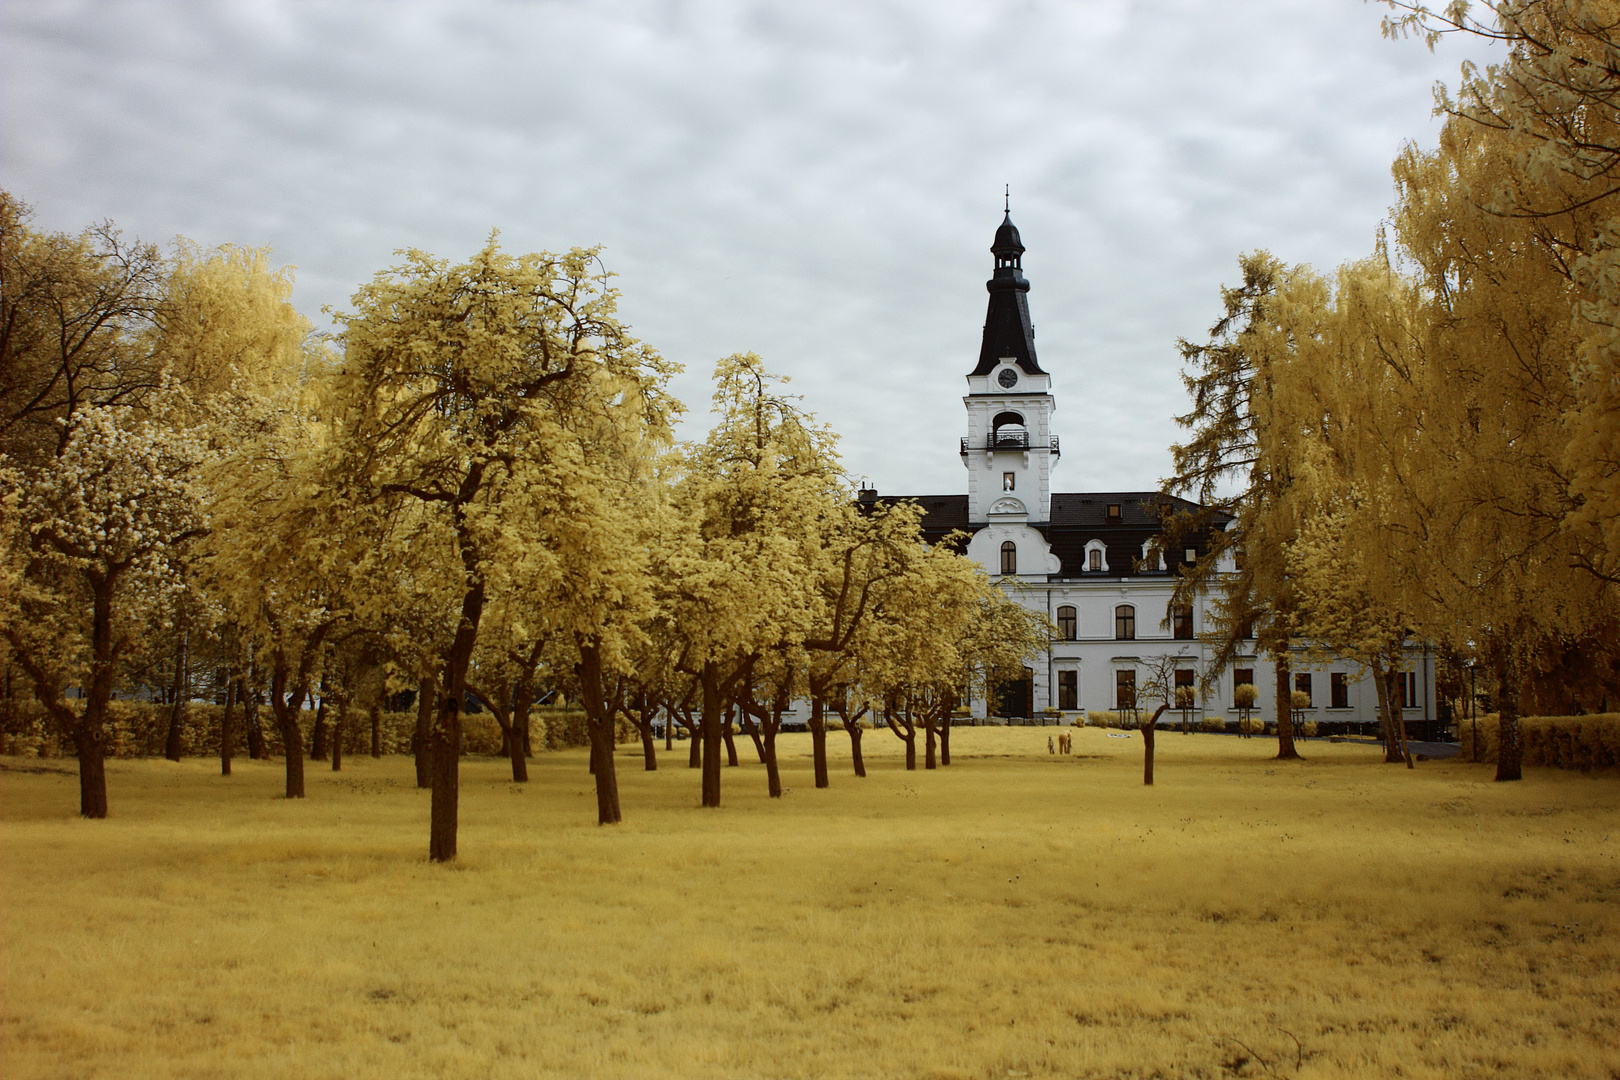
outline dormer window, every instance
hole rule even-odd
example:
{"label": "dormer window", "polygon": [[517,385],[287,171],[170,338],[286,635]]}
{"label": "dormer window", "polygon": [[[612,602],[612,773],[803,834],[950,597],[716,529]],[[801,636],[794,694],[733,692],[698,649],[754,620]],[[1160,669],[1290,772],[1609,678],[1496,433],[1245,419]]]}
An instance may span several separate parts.
{"label": "dormer window", "polygon": [[1121,523],[1122,517],[1120,504],[1108,504],[1106,508],[1106,520],[1108,524],[1117,524]]}
{"label": "dormer window", "polygon": [[1092,571],[1101,571],[1102,567],[1101,557],[1103,553],[1097,549],[1092,549],[1088,554],[1087,570]]}
{"label": "dormer window", "polygon": [[1009,540],[1002,543],[1000,550],[1001,562],[1001,574],[1005,576],[1012,576],[1017,574],[1017,558],[1015,542]]}

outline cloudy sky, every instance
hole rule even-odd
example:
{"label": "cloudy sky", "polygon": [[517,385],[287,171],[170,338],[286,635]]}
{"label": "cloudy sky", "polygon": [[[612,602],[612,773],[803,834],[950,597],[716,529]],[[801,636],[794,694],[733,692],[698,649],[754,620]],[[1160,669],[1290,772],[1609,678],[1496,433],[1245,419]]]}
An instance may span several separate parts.
{"label": "cloudy sky", "polygon": [[1393,195],[1387,166],[1403,142],[1434,143],[1433,83],[1454,82],[1462,58],[1491,59],[1479,42],[1449,42],[1432,55],[1418,43],[1381,40],[1381,9],[1356,0],[918,0],[914,2],[542,2],[67,2],[0,0],[0,185],[35,206],[35,227],[74,230],[106,217],[143,239],[270,245],[277,261],[297,266],[296,304],[319,324],[402,247],[465,258],[498,226],[509,250],[603,244],[635,333],[686,368],[675,389],[692,409],[685,434],[704,431],[714,359],[753,350],[842,435],[846,469],[888,493],[965,491],[957,449],[966,373],[976,361],[1004,183],[1024,240],[1040,363],[1053,374],[1064,455],[1054,481],[1059,490],[1151,489],[1168,470],[1175,414],[1185,408],[1175,341],[1207,331],[1240,252],[1256,248],[1325,268],[1367,254]]}

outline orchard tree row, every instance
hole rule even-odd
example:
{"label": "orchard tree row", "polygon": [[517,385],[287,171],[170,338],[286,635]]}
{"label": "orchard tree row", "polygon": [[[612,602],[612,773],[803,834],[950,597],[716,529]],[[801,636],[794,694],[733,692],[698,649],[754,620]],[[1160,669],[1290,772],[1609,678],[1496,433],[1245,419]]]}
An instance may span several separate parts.
{"label": "orchard tree row", "polygon": [[287,797],[303,797],[304,706],[314,696],[369,700],[405,687],[418,691],[417,782],[431,789],[430,857],[455,858],[462,713],[470,698],[486,704],[502,726],[515,780],[526,780],[527,721],[542,692],[561,692],[584,707],[601,824],[621,819],[613,750],[616,727],[628,721],[650,748],[655,714],[690,728],[701,765],[703,806],[721,805],[721,744],[734,715],[759,746],[771,797],[782,795],[775,741],[791,701],[809,699],[816,786],[828,786],[827,738],[835,718],[852,740],[858,774],[863,715],[933,752],[963,694],[1017,673],[1050,632],[954,550],[921,542],[915,506],[860,506],[840,469],[833,434],[806,414],[752,354],[728,357],[716,367],[715,424],[704,442],[677,446],[670,431],[682,406],[666,392],[671,366],[617,321],[615,293],[595,249],[510,256],[494,242],[458,266],[413,250],[357,292],[335,338],[318,337],[289,303],[291,278],[258,249],[130,246],[108,225],[73,236],[33,231],[25,205],[0,195],[0,627],[5,657],[77,749],[83,815],[106,816],[106,707],[120,687],[170,681],[177,712],[191,692],[187,671],[206,669],[217,700],[266,702],[283,740]]}
{"label": "orchard tree row", "polygon": [[[1468,67],[1456,96],[1438,95],[1444,123],[1437,149],[1405,148],[1393,165],[1398,201],[1372,255],[1327,275],[1257,252],[1242,259],[1242,284],[1224,291],[1225,311],[1206,344],[1181,343],[1194,410],[1179,420],[1193,436],[1175,449],[1177,473],[1166,488],[1200,497],[1206,509],[1175,524],[1194,528],[1218,512],[1235,518],[1181,592],[1210,588],[1222,556],[1239,555],[1236,574],[1221,576],[1215,634],[1228,660],[1250,624],[1275,662],[1281,756],[1294,756],[1288,722],[1289,656],[1323,651],[1359,660],[1374,673],[1386,718],[1408,638],[1425,638],[1489,671],[1500,713],[1499,780],[1520,778],[1517,718],[1522,704],[1600,710],[1620,699],[1620,6],[1609,0],[1499,0],[1478,20],[1463,3],[1439,13],[1396,2],[1385,35],[1469,33],[1506,43],[1507,60],[1484,71]],[[1385,740],[1391,760],[1403,757],[1398,722]]]}

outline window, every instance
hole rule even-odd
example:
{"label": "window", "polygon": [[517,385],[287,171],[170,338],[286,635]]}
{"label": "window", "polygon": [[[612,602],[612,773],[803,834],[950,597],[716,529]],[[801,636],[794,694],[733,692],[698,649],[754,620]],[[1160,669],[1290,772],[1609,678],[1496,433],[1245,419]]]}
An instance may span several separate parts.
{"label": "window", "polygon": [[1057,623],[1060,639],[1067,641],[1074,641],[1077,637],[1077,620],[1076,609],[1072,606],[1064,605],[1057,609]]}
{"label": "window", "polygon": [[1330,707],[1336,709],[1348,708],[1348,684],[1346,674],[1341,672],[1335,672],[1330,674]]}
{"label": "window", "polygon": [[1239,637],[1243,640],[1250,640],[1254,638],[1254,622],[1252,618],[1244,622],[1241,627]]}
{"label": "window", "polygon": [[1190,640],[1194,637],[1193,624],[1193,611],[1191,606],[1182,606],[1172,609],[1172,620],[1173,638],[1183,640]]}
{"label": "window", "polygon": [[1195,548],[1186,548],[1184,551],[1184,562],[1190,565],[1197,562],[1197,552]]}
{"label": "window", "polygon": [[1141,566],[1144,571],[1158,571],[1160,568],[1160,555],[1157,549],[1151,548],[1145,551]]}
{"label": "window", "polygon": [[1015,490],[1015,472],[1003,472],[1002,485],[1002,491],[1011,491]]}
{"label": "window", "polygon": [[1009,576],[1017,574],[1017,565],[1016,544],[1011,540],[1003,542],[1001,546],[1001,574]]}
{"label": "window", "polygon": [[1236,707],[1236,695],[1237,687],[1244,685],[1254,685],[1253,669],[1243,668],[1233,668],[1233,675],[1234,697],[1234,707]]}
{"label": "window", "polygon": [[1402,672],[1396,674],[1396,683],[1398,694],[1398,702],[1400,709],[1414,708],[1418,706],[1415,672]]}
{"label": "window", "polygon": [[1235,569],[1240,571],[1244,569],[1246,564],[1246,554],[1243,548],[1239,547],[1234,549],[1233,553],[1234,565]]}
{"label": "window", "polygon": [[1295,691],[1303,693],[1307,700],[1307,707],[1313,707],[1312,688],[1312,675],[1308,673],[1299,673],[1295,675],[1294,684]]}
{"label": "window", "polygon": [[1135,640],[1135,610],[1133,605],[1118,605],[1115,609],[1115,624],[1116,640]]}
{"label": "window", "polygon": [[1118,524],[1122,521],[1121,504],[1107,504],[1106,509],[1106,521],[1110,524]]}
{"label": "window", "polygon": [[1191,708],[1196,707],[1196,669],[1176,669],[1174,675],[1174,694],[1171,704],[1178,708]]}
{"label": "window", "polygon": [[1061,670],[1057,673],[1058,683],[1058,709],[1063,710],[1078,710],[1078,691],[1077,670]]}
{"label": "window", "polygon": [[1116,709],[1120,711],[1127,711],[1135,708],[1136,700],[1136,671],[1132,670],[1116,670]]}
{"label": "window", "polygon": [[1102,552],[1097,549],[1092,549],[1088,553],[1087,569],[1091,571],[1102,571]]}

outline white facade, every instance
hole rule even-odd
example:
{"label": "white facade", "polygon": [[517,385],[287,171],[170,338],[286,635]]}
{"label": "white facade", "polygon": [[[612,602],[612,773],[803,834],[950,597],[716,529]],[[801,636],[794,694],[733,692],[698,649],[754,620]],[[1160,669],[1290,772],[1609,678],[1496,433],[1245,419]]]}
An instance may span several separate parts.
{"label": "white facade", "polygon": [[[1008,218],[996,235],[996,275],[987,285],[991,296],[979,364],[967,378],[967,434],[959,453],[968,473],[965,522],[950,517],[962,504],[959,496],[918,497],[927,514],[924,528],[965,527],[973,534],[966,550],[1022,604],[1045,613],[1060,629],[1059,637],[1032,665],[1025,709],[997,709],[1003,702],[973,701],[976,718],[1016,711],[1038,718],[1049,709],[1060,709],[1065,722],[1089,711],[1117,709],[1121,681],[1145,682],[1148,664],[1165,655],[1177,658],[1177,669],[1202,680],[1213,651],[1198,638],[1206,630],[1206,599],[1199,599],[1179,627],[1167,621],[1172,591],[1172,573],[1143,558],[1159,528],[1146,503],[1157,493],[1053,493],[1052,475],[1060,454],[1050,426],[1055,406],[1053,379],[1036,362],[1021,267],[1022,244]],[[1291,667],[1296,687],[1312,695],[1304,720],[1376,724],[1377,690],[1354,662],[1305,663],[1302,656]],[[1246,677],[1258,690],[1253,716],[1275,722],[1274,668],[1270,658],[1250,654],[1222,670],[1195,716],[1236,720],[1235,685]],[[1408,721],[1437,719],[1434,657],[1428,647],[1415,647],[1402,683]],[[1194,550],[1173,553],[1171,561],[1196,559]],[[1163,723],[1181,718],[1179,712],[1166,712]]]}

